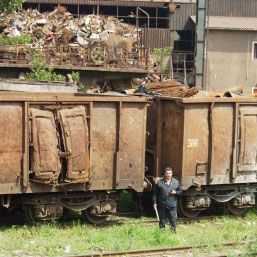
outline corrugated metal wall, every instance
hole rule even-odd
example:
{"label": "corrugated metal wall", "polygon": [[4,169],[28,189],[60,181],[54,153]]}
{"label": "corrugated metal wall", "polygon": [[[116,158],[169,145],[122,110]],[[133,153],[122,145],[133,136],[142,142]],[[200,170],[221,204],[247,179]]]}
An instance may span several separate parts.
{"label": "corrugated metal wall", "polygon": [[194,28],[190,26],[188,19],[191,15],[195,15],[196,11],[196,4],[192,3],[193,4],[179,4],[181,5],[177,8],[175,13],[171,15],[171,26],[172,30],[191,30]]}
{"label": "corrugated metal wall", "polygon": [[[209,7],[208,14],[211,16],[223,16],[256,17],[257,15],[257,0],[209,0]],[[187,4],[180,3],[176,11],[171,18],[171,26],[172,30],[189,30],[194,29],[189,22],[189,17],[196,14],[196,4],[192,3],[185,3]]]}
{"label": "corrugated metal wall", "polygon": [[243,17],[256,17],[257,15],[257,0],[209,0],[209,12],[208,12],[210,16],[233,16],[238,17],[236,16]]}
{"label": "corrugated metal wall", "polygon": [[159,48],[166,47],[171,45],[171,33],[170,29],[151,28],[144,28],[142,29],[143,35],[143,42],[144,46],[152,50],[155,48]]}

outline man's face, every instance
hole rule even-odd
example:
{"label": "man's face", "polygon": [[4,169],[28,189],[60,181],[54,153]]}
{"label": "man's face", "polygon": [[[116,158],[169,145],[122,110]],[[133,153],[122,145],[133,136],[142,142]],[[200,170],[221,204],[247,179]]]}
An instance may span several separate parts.
{"label": "man's face", "polygon": [[168,170],[164,172],[164,176],[165,180],[170,180],[172,177],[172,171],[170,170]]}

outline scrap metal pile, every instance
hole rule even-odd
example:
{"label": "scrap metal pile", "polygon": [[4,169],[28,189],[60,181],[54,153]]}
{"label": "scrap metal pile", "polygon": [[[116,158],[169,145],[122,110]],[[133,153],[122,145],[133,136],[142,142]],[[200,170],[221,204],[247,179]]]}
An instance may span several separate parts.
{"label": "scrap metal pile", "polygon": [[190,97],[198,93],[200,91],[195,87],[193,87],[189,88],[185,86],[182,86],[181,84],[174,80],[169,80],[162,82],[148,83],[146,84],[149,90],[152,92],[162,95],[173,97]]}
{"label": "scrap metal pile", "polygon": [[136,89],[132,89],[124,90],[123,92],[127,94],[142,93],[144,93],[154,95],[159,95],[173,97],[190,97],[194,96],[199,92],[198,88],[194,87],[189,88],[189,87],[182,85],[178,82],[174,80],[169,79],[165,81],[161,81],[157,82],[155,78],[152,82],[152,76],[148,76],[145,81],[135,81],[134,86],[138,87]]}
{"label": "scrap metal pile", "polygon": [[0,13],[0,37],[14,38],[21,37],[25,35],[31,36],[33,44],[27,45],[0,45],[0,62],[27,63],[31,63],[31,48],[42,51],[46,63],[52,65],[74,65],[83,67],[88,66],[100,66],[108,68],[147,68],[147,64],[148,52],[139,45],[141,35],[140,30],[133,26],[125,23],[114,17],[91,15],[75,18],[62,6],[58,6],[54,11],[46,13],[41,13],[36,10],[29,9],[13,14]]}

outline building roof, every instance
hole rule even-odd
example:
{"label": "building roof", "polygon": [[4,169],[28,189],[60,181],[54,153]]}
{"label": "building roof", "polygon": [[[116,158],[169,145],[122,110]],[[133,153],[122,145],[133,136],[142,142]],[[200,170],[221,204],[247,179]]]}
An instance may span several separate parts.
{"label": "building roof", "polygon": [[[257,18],[253,17],[237,17],[217,16],[209,16],[206,20],[206,28],[213,30],[228,30],[257,31]],[[190,16],[194,23],[196,23],[196,16]]]}

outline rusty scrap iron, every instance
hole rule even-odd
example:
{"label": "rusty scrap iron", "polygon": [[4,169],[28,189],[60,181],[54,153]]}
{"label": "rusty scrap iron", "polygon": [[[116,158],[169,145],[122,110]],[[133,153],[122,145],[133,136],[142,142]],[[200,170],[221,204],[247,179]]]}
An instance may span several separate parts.
{"label": "rusty scrap iron", "polygon": [[58,6],[51,12],[41,13],[36,10],[28,9],[15,14],[0,14],[0,36],[10,38],[15,38],[21,36],[30,35],[32,42],[21,45],[0,46],[0,63],[14,63],[18,64],[25,63],[25,64],[32,63],[32,56],[31,49],[41,51],[43,58],[48,65],[72,65],[80,67],[93,66],[99,66],[109,68],[139,68],[148,69],[148,50],[138,44],[138,38],[141,38],[141,31],[134,26],[125,23],[114,17],[107,17],[92,14],[75,18],[62,6]]}

